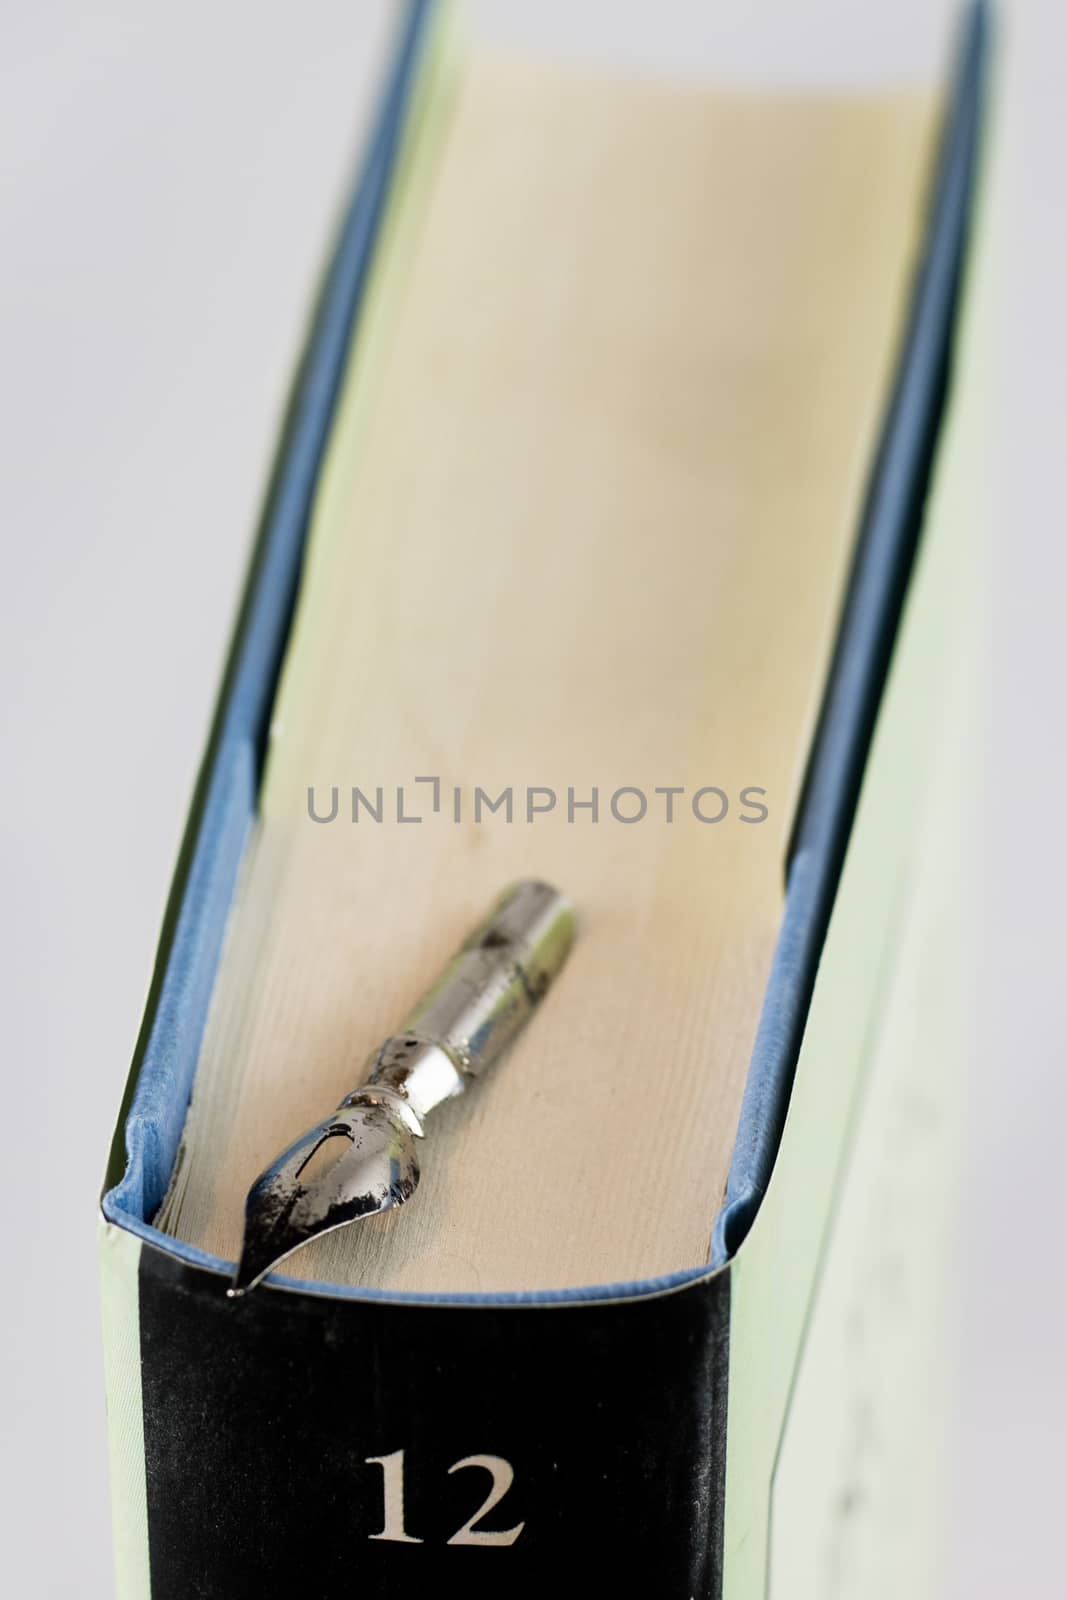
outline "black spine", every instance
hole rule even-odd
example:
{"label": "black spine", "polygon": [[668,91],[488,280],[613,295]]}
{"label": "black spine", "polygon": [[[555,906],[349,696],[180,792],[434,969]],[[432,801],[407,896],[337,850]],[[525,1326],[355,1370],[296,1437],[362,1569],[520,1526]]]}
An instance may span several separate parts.
{"label": "black spine", "polygon": [[[233,1600],[296,1593],[317,1599],[408,1600],[421,1592],[463,1593],[465,1600],[644,1593],[662,1600],[713,1600],[720,1595],[730,1277],[724,1272],[654,1297],[532,1305],[421,1305],[309,1295],[265,1286],[240,1303],[226,1300],[224,1279],[147,1246],[142,1252],[139,1293],[151,1600]],[[475,1515],[510,1469],[514,1480],[484,1520]],[[513,1541],[469,1542],[471,1535],[507,1534],[522,1525]],[[495,1458],[493,1465],[457,1466],[474,1455]]]}

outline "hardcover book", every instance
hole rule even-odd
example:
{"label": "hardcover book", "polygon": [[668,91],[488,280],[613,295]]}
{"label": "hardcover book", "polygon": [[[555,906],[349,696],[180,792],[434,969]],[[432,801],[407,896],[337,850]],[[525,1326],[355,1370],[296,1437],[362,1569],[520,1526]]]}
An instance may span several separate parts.
{"label": "hardcover book", "polygon": [[[935,1320],[956,1018],[952,1001],[961,893],[952,864],[961,757],[942,736],[966,724],[972,580],[967,540],[976,438],[971,317],[960,323],[989,56],[985,9],[965,13],[945,81],[921,89],[755,90],[620,74],[486,49],[421,0],[407,14],[360,179],[327,269],[295,387],[174,884],[102,1200],[100,1239],[118,1592],[127,1600],[283,1594],[405,1596],[442,1581],[475,1596],[637,1592],[703,1600],[920,1592],[932,1500],[914,1445],[930,1378],[918,1335]],[[306,1187],[371,1102],[391,1122],[380,1197],[300,1235],[290,1192],[284,1245],[244,1280],[258,1181],[307,1128],[320,1129],[292,1169]],[[554,885],[566,898],[569,955],[509,967],[475,1023],[468,992],[441,1049],[426,1031],[456,950],[493,972],[501,924],[478,920],[514,884]],[[382,1043],[421,1051],[456,1079],[422,1102],[395,1062],[383,1076]],[[475,1071],[494,1028],[508,1036],[491,1073]]]}

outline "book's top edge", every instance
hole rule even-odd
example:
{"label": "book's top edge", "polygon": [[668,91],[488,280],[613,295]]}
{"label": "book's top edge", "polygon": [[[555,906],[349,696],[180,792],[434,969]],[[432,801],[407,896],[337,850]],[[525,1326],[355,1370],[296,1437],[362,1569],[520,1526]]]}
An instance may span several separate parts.
{"label": "book's top edge", "polygon": [[[306,1299],[344,1300],[354,1303],[467,1308],[546,1308],[593,1304],[600,1305],[662,1298],[722,1276],[729,1263],[682,1269],[650,1279],[555,1288],[491,1292],[404,1292],[299,1279],[283,1274],[271,1274],[263,1288]],[[119,1230],[157,1255],[205,1280],[212,1277],[224,1280],[219,1286],[220,1297],[232,1278],[233,1264],[188,1245],[118,1210],[105,1194],[102,1204],[102,1225]]]}
{"label": "book's top edge", "polygon": [[[134,1063],[130,1093],[137,1097],[123,1107],[119,1139],[125,1126],[125,1163],[114,1161],[110,1186],[101,1201],[104,1220],[180,1266],[206,1274],[229,1275],[231,1265],[163,1234],[144,1219],[154,1213],[171,1166],[187,1098],[181,1085],[195,1067],[197,1022],[206,1012],[232,878],[243,847],[245,821],[254,802],[254,776],[249,766],[254,729],[246,727],[212,757],[217,816],[194,817],[190,827],[192,863],[175,888],[176,920],[172,939],[164,938],[146,1025],[147,1044]],[[277,1292],[313,1297],[419,1305],[492,1306],[545,1306],[646,1299],[673,1293],[718,1276],[737,1253],[771,1175],[788,1102],[795,1051],[780,1024],[783,1005],[797,1007],[802,1030],[808,958],[791,962],[782,948],[789,984],[776,969],[767,998],[761,1035],[753,1061],[724,1209],[719,1218],[710,1262],[650,1280],[492,1294],[395,1293],[274,1276],[268,1282]],[[938,302],[903,352],[901,386],[917,365],[911,343],[929,344],[929,316],[946,315],[941,293],[954,288],[956,252],[962,247],[988,39],[989,10],[982,0],[968,10],[968,27],[947,128],[942,177],[951,190],[951,205],[937,193],[932,208],[930,250],[939,249]],[[799,832],[787,904],[786,924],[810,913],[809,895],[826,900],[828,862],[834,863],[844,821],[826,801],[825,784],[813,784],[804,813],[807,824],[816,812],[822,825]],[[387,180],[426,21],[436,8],[415,3],[365,177],[367,217],[374,215]],[[339,312],[309,351],[310,368],[339,365],[347,345],[350,325]],[[356,295],[370,246],[371,222],[360,222],[358,210],[344,273],[352,297]],[[275,542],[298,549],[305,507],[279,493]],[[174,1044],[160,1038],[184,1016],[181,1054],[188,1071],[176,1072]],[[288,610],[282,583],[272,637],[280,653]],[[206,906],[215,932],[210,939],[193,922]],[[315,424],[324,437],[331,409],[327,395]],[[836,773],[842,756],[838,738],[824,765]],[[862,685],[861,721],[871,711]],[[260,571],[253,581],[261,588],[272,573]],[[820,883],[800,888],[813,870]],[[307,383],[322,385],[313,369]]]}

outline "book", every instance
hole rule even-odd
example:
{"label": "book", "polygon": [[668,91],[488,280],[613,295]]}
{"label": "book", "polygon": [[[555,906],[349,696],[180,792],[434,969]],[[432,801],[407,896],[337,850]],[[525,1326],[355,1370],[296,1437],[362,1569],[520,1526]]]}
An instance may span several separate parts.
{"label": "book", "polygon": [[[982,118],[987,21],[972,10],[946,89],[776,93],[644,80],[468,47],[421,3],[411,8],[368,157],[325,284],[294,398],[170,904],[102,1206],[101,1243],[117,1568],[123,1596],[363,1591],[385,1597],[443,1577],[478,1593],[646,1589],[661,1595],[755,1596],[773,1574],[847,1559],[817,1486],[854,1471],[847,1400],[824,1395],[873,1183],[903,1091],[863,1065],[908,1031],[940,912],[936,818],[947,808],[930,729],[953,689],[923,671],[967,619],[950,503],[954,459],[945,401]],[[552,880],[573,900],[579,930],[568,964],[504,1063],[436,1115],[411,1201],[310,1243],[240,1302],[226,1296],[250,1185],[281,1148],[358,1084],[359,1072],[502,886],[523,876]],[[821,1476],[809,1467],[824,1405],[844,1442]]]}

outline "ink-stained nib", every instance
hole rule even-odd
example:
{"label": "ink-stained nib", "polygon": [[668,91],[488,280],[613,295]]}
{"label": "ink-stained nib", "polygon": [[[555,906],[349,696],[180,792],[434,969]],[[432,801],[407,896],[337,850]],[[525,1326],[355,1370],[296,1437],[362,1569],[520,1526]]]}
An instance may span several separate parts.
{"label": "ink-stained nib", "polygon": [[439,979],[412,1012],[401,1031],[387,1039],[367,1062],[363,1082],[332,1115],[303,1135],[257,1179],[247,1198],[243,1252],[229,1294],[237,1297],[253,1287],[288,1254],[318,1235],[405,1202],[420,1178],[414,1141],[423,1135],[422,1119],[439,1104],[461,1093],[507,1051],[538,1006],[567,957],[575,932],[574,911],[567,899],[548,884],[530,879],[510,887],[465,941]]}
{"label": "ink-stained nib", "polygon": [[367,1088],[352,1096],[340,1109],[300,1137],[256,1180],[247,1196],[242,1254],[228,1295],[239,1298],[293,1251],[314,1238],[356,1220],[395,1207],[410,1198],[420,1178],[414,1140],[423,1135],[418,1116],[400,1096],[387,1089]]}

